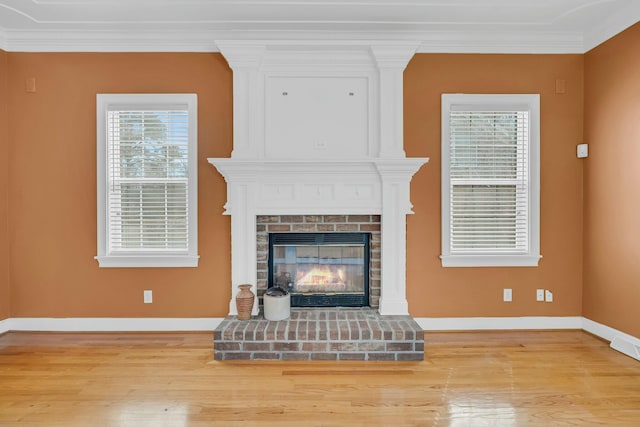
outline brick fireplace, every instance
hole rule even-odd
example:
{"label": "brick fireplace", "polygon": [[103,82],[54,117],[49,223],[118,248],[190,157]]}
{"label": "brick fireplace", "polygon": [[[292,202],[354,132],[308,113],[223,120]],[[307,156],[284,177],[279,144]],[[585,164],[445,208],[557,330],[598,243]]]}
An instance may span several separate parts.
{"label": "brick fireplace", "polygon": [[[412,177],[428,159],[406,157],[403,147],[403,71],[418,46],[416,42],[354,41],[236,41],[215,41],[233,70],[234,138],[231,158],[208,158],[227,182],[227,201],[224,214],[231,216],[231,294],[228,317],[216,331],[216,358],[262,358],[266,351],[277,353],[270,358],[283,359],[290,349],[306,354],[300,358],[314,358],[309,349],[342,349],[343,357],[336,350],[326,357],[347,358],[351,352],[364,360],[386,358],[385,352],[393,353],[393,360],[422,358],[419,328],[409,316],[409,304],[406,297],[406,215],[413,213],[410,198],[410,184]],[[371,233],[369,306],[343,314],[339,309],[326,312],[292,310],[292,318],[276,326],[261,319],[259,299],[266,289],[268,232],[344,233],[351,231]],[[250,283],[256,295],[252,320],[234,324],[236,286]],[[251,342],[261,336],[268,344]]]}
{"label": "brick fireplace", "polygon": [[365,305],[377,309],[379,305],[380,293],[381,240],[380,231],[380,215],[258,215],[256,232],[257,242],[257,296],[262,306],[262,297],[268,286],[268,272],[269,234],[276,233],[365,233],[370,235],[369,250],[368,256],[369,260],[367,271],[368,300]]}
{"label": "brick fireplace", "polygon": [[[417,46],[414,42],[243,41],[215,41],[233,70],[234,140],[231,158],[208,158],[227,181],[227,201],[224,214],[231,215],[232,277],[229,314],[236,314],[234,298],[239,284],[250,283],[256,292],[263,290],[264,268],[258,266],[258,255],[263,256],[256,231],[260,225],[257,218],[303,218],[302,224],[291,221],[290,228],[322,228],[332,224],[324,220],[314,225],[304,219],[314,217],[373,215],[380,220],[380,291],[372,305],[383,315],[409,315],[406,297],[406,215],[411,214],[410,179],[428,159],[406,157],[403,147],[402,75]],[[354,226],[347,221],[340,228]],[[254,314],[258,313],[257,299]]]}

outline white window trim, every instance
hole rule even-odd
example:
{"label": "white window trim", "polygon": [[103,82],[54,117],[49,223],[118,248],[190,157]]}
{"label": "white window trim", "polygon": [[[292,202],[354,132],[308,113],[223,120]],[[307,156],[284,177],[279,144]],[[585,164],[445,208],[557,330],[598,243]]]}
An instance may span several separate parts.
{"label": "white window trim", "polygon": [[[491,94],[442,94],[441,141],[441,167],[442,171],[441,182],[442,250],[441,261],[443,267],[537,267],[541,257],[540,251],[540,94],[509,94],[505,95]],[[477,254],[451,253],[450,240],[450,127],[449,120],[452,106],[463,106],[471,109],[486,110],[501,108],[529,110],[529,162],[528,166],[530,176],[528,192],[529,202],[529,220],[528,227],[529,239],[527,251],[519,253],[510,252],[506,253],[501,252]]]}
{"label": "white window trim", "polygon": [[[96,259],[101,267],[197,267],[199,258],[198,254],[197,229],[197,119],[197,94],[97,94],[97,254]],[[162,106],[173,106],[178,105],[187,105],[189,119],[188,130],[189,134],[188,181],[188,237],[189,243],[187,251],[173,252],[163,251],[159,254],[152,251],[141,251],[113,254],[109,252],[108,241],[108,208],[107,173],[108,168],[106,119],[108,110],[116,106],[139,107],[153,109],[157,109]]]}

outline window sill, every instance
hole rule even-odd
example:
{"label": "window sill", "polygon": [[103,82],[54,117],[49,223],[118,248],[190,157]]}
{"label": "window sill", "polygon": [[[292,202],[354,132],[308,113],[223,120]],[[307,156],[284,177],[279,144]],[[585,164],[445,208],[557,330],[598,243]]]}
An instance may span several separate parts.
{"label": "window sill", "polygon": [[199,256],[177,255],[121,255],[115,256],[111,255],[109,256],[96,256],[95,258],[98,262],[100,268],[136,268],[159,267],[198,267]]}
{"label": "window sill", "polygon": [[441,255],[442,267],[537,267],[542,255],[532,255],[528,254],[520,255],[500,255],[495,254],[491,255]]}

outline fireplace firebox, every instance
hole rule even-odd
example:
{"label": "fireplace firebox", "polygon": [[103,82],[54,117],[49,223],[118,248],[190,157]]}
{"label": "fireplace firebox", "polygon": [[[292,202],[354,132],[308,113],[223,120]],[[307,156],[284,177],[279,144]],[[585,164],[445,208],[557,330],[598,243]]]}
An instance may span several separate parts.
{"label": "fireplace firebox", "polygon": [[295,307],[360,307],[369,305],[370,233],[270,233],[269,238],[268,277],[268,287],[278,286],[291,292],[291,305]]}

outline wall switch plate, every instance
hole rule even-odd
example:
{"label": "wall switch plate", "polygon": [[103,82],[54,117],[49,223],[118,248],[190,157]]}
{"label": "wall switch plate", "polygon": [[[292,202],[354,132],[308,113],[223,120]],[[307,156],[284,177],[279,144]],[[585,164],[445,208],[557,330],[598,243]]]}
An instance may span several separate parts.
{"label": "wall switch plate", "polygon": [[145,304],[149,304],[153,302],[152,291],[153,290],[144,290],[143,293],[143,300]]}
{"label": "wall switch plate", "polygon": [[545,292],[545,301],[548,302],[553,302],[553,293],[551,291],[547,290]]}
{"label": "wall switch plate", "polygon": [[511,302],[512,300],[512,289],[506,288],[504,289],[503,290],[503,301],[506,302]]}
{"label": "wall switch plate", "polygon": [[588,156],[588,144],[578,144],[577,147],[577,157],[580,158],[587,158]]}
{"label": "wall switch plate", "polygon": [[536,301],[544,301],[545,299],[545,294],[544,289],[537,289],[536,292]]}

